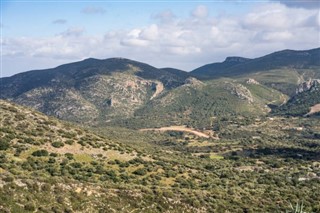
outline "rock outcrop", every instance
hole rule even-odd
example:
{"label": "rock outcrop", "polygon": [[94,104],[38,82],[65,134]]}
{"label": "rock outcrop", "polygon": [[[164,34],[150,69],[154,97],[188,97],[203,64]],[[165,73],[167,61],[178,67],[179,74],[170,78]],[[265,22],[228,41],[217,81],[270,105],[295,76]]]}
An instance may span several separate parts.
{"label": "rock outcrop", "polygon": [[186,79],[184,83],[187,85],[200,86],[205,84],[201,81],[193,77],[190,77]]}
{"label": "rock outcrop", "polygon": [[246,81],[246,84],[252,84],[259,85],[260,83],[254,79],[250,78]]}
{"label": "rock outcrop", "polygon": [[249,89],[244,86],[241,84],[236,84],[228,82],[226,82],[226,87],[225,87],[231,94],[235,95],[240,99],[248,101],[250,103],[254,102],[253,101],[253,97]]}
{"label": "rock outcrop", "polygon": [[296,90],[296,94],[297,94],[307,91],[311,91],[311,92],[315,90],[319,90],[320,88],[320,79],[309,79],[309,80],[304,82],[300,84],[299,85]]}

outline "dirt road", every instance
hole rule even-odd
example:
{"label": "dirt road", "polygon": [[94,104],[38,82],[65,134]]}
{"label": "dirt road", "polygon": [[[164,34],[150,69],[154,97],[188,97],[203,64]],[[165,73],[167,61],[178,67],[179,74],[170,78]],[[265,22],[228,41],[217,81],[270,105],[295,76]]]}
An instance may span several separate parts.
{"label": "dirt road", "polygon": [[187,127],[183,126],[172,126],[168,127],[154,128],[140,129],[140,131],[179,131],[191,133],[200,137],[209,138],[210,136],[204,133]]}

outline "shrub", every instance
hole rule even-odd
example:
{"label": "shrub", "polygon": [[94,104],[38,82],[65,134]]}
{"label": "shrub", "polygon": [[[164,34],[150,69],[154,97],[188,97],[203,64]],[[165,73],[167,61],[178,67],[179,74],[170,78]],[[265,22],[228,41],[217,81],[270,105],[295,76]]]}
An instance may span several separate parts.
{"label": "shrub", "polygon": [[25,210],[28,211],[35,211],[35,207],[34,204],[30,203],[28,205],[27,203],[24,207]]}
{"label": "shrub", "polygon": [[65,143],[69,145],[73,145],[74,143],[74,141],[72,140],[66,140]]}
{"label": "shrub", "polygon": [[64,143],[60,141],[56,141],[50,144],[52,145],[52,146],[56,148],[59,148],[64,146]]}
{"label": "shrub", "polygon": [[133,174],[140,175],[142,176],[147,174],[147,172],[145,168],[140,168],[136,170],[133,172]]}
{"label": "shrub", "polygon": [[7,150],[10,146],[9,141],[2,138],[0,140],[0,150]]}
{"label": "shrub", "polygon": [[72,153],[65,153],[65,156],[70,160],[74,159],[74,157]]}
{"label": "shrub", "polygon": [[49,154],[47,150],[38,150],[36,151],[35,151],[31,154],[34,156],[39,157],[44,156],[48,156]]}

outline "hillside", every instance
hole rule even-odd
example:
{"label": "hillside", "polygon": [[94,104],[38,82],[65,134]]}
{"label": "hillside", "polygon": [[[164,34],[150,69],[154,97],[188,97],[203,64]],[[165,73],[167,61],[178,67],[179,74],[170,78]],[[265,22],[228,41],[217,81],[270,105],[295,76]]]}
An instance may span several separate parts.
{"label": "hillside", "polygon": [[270,111],[293,97],[299,84],[307,80],[320,78],[318,57],[320,52],[320,48],[311,50],[299,51],[287,50],[276,52],[259,58],[251,59],[239,57],[228,57],[224,62],[206,65],[189,73],[173,68],[165,68],[159,69],[143,63],[121,58],[115,58],[103,60],[91,59],[64,65],[51,69],[25,72],[6,78],[2,78],[0,87],[1,91],[0,97],[22,105],[31,107],[46,114],[61,119],[96,127],[103,126],[116,126],[129,127],[135,129],[161,127],[175,125],[187,125],[197,128],[212,128],[212,121],[215,117],[219,118],[236,116],[255,117],[267,115]]}
{"label": "hillside", "polygon": [[149,102],[135,112],[133,118],[122,120],[116,120],[111,124],[125,126],[132,128],[139,128],[158,127],[176,125],[186,125],[195,127],[200,129],[205,128],[212,128],[212,119],[233,116],[256,117],[265,115],[271,110],[267,105],[271,103],[276,104],[280,104],[287,98],[277,91],[260,84],[255,84],[245,81],[235,81],[227,78],[223,80],[204,82],[194,79],[184,85],[164,93],[157,98]]}
{"label": "hillside", "polygon": [[[185,196],[179,192],[174,197],[170,191],[166,198],[159,194],[159,189],[151,188],[151,184],[159,185],[161,181],[166,179],[166,174],[177,164],[171,161],[166,162],[123,144],[86,130],[44,115],[33,110],[0,100],[0,107],[0,210],[6,212],[32,212],[36,211],[75,212],[121,211],[126,212],[146,209],[149,212],[158,212],[163,208],[170,208],[174,213],[183,211],[190,212],[203,212],[200,207],[194,208],[185,200]],[[181,164],[180,169],[185,172],[191,169]],[[143,199],[140,203],[135,202],[136,198]],[[154,175],[158,175],[155,180]]]}
{"label": "hillside", "polygon": [[[200,138],[193,134],[174,132],[148,134],[120,128],[99,128],[99,135],[82,128],[46,116],[33,110],[0,100],[0,210],[6,212],[127,212],[214,212],[219,211],[246,212],[284,212],[289,206],[288,202],[295,203],[302,198],[307,211],[318,212],[320,208],[316,201],[320,195],[317,189],[319,185],[319,140],[317,140],[320,125],[318,119],[286,120],[279,119],[247,121],[243,119],[224,119],[219,122],[218,132],[221,140],[206,138]],[[299,127],[299,131],[290,130]]]}
{"label": "hillside", "polygon": [[255,79],[265,86],[270,87],[290,96],[294,95],[296,86],[310,78],[320,78],[320,74],[319,70],[320,64],[320,48],[315,49],[299,51],[289,50],[285,50],[273,53],[257,58],[251,59],[247,59],[239,57],[233,57],[227,58],[224,62],[209,64],[193,70],[190,74],[201,80],[216,79],[223,77],[228,77],[236,79],[243,78],[251,78]]}
{"label": "hillside", "polygon": [[[302,83],[297,89],[296,91],[296,95],[295,95],[288,100],[288,102],[280,106],[273,109],[272,114],[275,115],[280,115],[301,116],[305,116],[310,115],[310,116],[319,114],[319,109],[316,109],[318,104],[320,104],[320,80],[316,79],[314,79]],[[310,108],[314,108],[313,110]]]}
{"label": "hillside", "polygon": [[183,84],[189,74],[164,69],[158,69],[146,64],[121,58],[113,58],[104,60],[90,59],[60,66],[52,69],[32,71],[21,73],[11,77],[1,79],[1,83],[0,87],[1,93],[0,98],[7,99],[23,105],[32,107],[48,115],[51,115],[66,120],[94,124],[103,121],[111,120],[117,117],[130,117],[136,109],[165,90],[177,87]]}

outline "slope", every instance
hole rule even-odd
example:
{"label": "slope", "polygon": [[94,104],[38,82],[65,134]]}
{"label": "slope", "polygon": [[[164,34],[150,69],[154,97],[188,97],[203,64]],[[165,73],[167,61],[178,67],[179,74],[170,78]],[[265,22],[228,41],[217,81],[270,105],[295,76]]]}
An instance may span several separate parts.
{"label": "slope", "polygon": [[[0,210],[6,212],[168,212],[174,213],[183,212],[268,212],[285,211],[288,202],[295,202],[303,196],[306,211],[318,212],[319,182],[319,142],[316,138],[319,130],[319,119],[285,120],[278,119],[261,121],[249,125],[240,123],[241,127],[228,124],[221,132],[224,140],[218,142],[208,139],[199,139],[186,135],[171,135],[156,134],[150,138],[151,133],[145,134],[130,130],[113,128],[108,130],[100,129],[106,136],[94,134],[87,130],[59,121],[32,110],[0,100]],[[290,132],[280,127],[294,127],[302,124],[306,126],[306,130]],[[131,145],[132,140],[140,143],[133,148],[117,142],[116,137]],[[257,135],[260,128],[261,140],[252,139],[251,135]],[[265,135],[268,131],[273,135]],[[149,147],[153,154],[149,155]],[[139,150],[143,147],[144,151]]]}
{"label": "slope", "polygon": [[[6,212],[32,212],[36,211],[55,212],[126,212],[147,210],[149,212],[160,212],[164,208],[173,209],[172,212],[195,212],[206,212],[200,208],[195,208],[185,201],[185,196],[179,192],[173,198],[171,190],[166,198],[155,187],[163,180],[167,179],[165,175],[177,163],[156,158],[131,147],[86,130],[44,115],[33,110],[0,100],[0,210]],[[191,170],[182,164],[179,168],[186,172]],[[141,199],[141,202],[136,202],[137,198]],[[150,190],[152,185],[154,191]]]}
{"label": "slope", "polygon": [[282,103],[286,97],[281,93],[258,83],[254,84],[243,80],[236,81],[228,78],[204,82],[194,79],[188,78],[185,84],[172,90],[166,92],[149,102],[144,106],[135,111],[133,118],[122,120],[116,120],[111,124],[135,128],[162,127],[166,126],[187,125],[200,129],[205,128],[213,128],[212,123],[212,119],[233,116],[255,117],[267,114],[271,110],[267,105],[272,103],[276,105]]}
{"label": "slope", "polygon": [[120,117],[130,117],[136,109],[160,93],[158,88],[169,89],[182,85],[188,76],[187,74],[180,72],[174,72],[170,70],[158,69],[146,64],[122,58],[114,58],[104,60],[92,59],[88,59],[78,62],[62,65],[53,69],[32,71],[21,73],[11,77],[1,79],[0,91],[1,90],[0,98],[7,99],[23,105],[32,107],[48,115],[52,115],[65,120],[86,123],[93,125]]}
{"label": "slope", "polygon": [[[316,110],[317,106],[320,102],[320,80],[314,79],[315,80],[310,80],[301,84],[297,89],[296,95],[295,95],[289,99],[286,103],[280,106],[275,108],[272,110],[272,114],[277,115],[303,116],[316,114],[319,110]],[[312,111],[311,110],[312,107],[314,107]]]}

